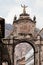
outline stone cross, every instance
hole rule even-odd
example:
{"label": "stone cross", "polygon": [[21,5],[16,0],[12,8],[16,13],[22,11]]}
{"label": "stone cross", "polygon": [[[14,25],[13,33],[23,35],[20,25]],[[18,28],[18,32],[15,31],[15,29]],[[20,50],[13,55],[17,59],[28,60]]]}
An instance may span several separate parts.
{"label": "stone cross", "polygon": [[29,6],[24,6],[26,5],[23,6],[22,4],[21,7],[23,8],[23,12],[25,15],[26,11],[25,9]]}

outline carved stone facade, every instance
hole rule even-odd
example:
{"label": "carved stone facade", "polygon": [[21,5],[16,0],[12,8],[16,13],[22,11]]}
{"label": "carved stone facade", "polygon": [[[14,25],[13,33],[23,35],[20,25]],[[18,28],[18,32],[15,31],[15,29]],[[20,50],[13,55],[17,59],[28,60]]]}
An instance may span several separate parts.
{"label": "carved stone facade", "polygon": [[[7,46],[9,52],[10,58],[11,58],[11,63],[14,64],[14,52],[15,52],[15,47],[18,44],[22,43],[22,42],[26,42],[29,44],[34,48],[34,65],[43,65],[43,38],[41,36],[39,31],[38,33],[35,32],[35,29],[36,29],[36,17],[33,18],[33,20],[30,18],[29,14],[26,13],[26,12],[24,13],[24,10],[22,14],[21,13],[18,20],[16,16],[14,17],[14,21],[13,21],[13,30],[12,33],[7,38],[5,38],[3,42],[6,44],[10,45],[10,46]],[[12,48],[11,44],[13,45],[13,48]],[[35,34],[35,33],[37,33]],[[5,41],[5,42],[4,41]],[[13,52],[13,53],[12,53]]]}

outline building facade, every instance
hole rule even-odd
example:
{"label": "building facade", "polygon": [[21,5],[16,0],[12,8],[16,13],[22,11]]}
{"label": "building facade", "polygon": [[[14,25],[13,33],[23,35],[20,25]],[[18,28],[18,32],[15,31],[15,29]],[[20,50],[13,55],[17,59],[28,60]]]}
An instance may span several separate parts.
{"label": "building facade", "polygon": [[[14,21],[13,21],[13,30],[12,33],[8,37],[3,39],[3,43],[4,43],[4,45],[6,45],[10,56],[10,59],[11,59],[11,65],[14,65],[14,64],[17,65],[16,63],[16,60],[15,60],[16,54],[13,53],[15,52],[15,47],[16,47],[16,45],[18,45],[18,44],[23,43],[24,44],[24,42],[30,44],[34,50],[34,54],[31,55],[34,55],[34,64],[32,63],[32,65],[43,65],[43,37],[40,35],[41,34],[41,32],[43,33],[42,30],[40,32],[36,32],[36,17],[34,16],[33,19],[31,19],[30,14],[26,13],[26,8],[27,6],[24,5],[24,6],[21,7],[23,8],[23,13],[20,14],[19,18],[17,19],[17,17],[16,16],[14,17]],[[18,59],[18,62],[19,62],[19,59]],[[43,35],[43,34],[42,34]],[[33,57],[32,57],[33,58]],[[7,60],[7,59],[6,59]],[[29,63],[29,62],[28,63]]]}

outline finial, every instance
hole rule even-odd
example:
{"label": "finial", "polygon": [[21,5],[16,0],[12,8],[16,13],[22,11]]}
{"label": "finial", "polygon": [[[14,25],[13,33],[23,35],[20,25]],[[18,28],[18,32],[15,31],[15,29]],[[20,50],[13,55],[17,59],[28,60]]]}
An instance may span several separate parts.
{"label": "finial", "polygon": [[24,4],[24,7],[21,3],[21,7],[23,8],[23,12],[25,15],[26,11],[25,9],[29,6],[25,6]]}
{"label": "finial", "polygon": [[17,18],[15,14],[14,20],[18,19]]}
{"label": "finial", "polygon": [[33,20],[36,21],[36,17],[34,15]]}

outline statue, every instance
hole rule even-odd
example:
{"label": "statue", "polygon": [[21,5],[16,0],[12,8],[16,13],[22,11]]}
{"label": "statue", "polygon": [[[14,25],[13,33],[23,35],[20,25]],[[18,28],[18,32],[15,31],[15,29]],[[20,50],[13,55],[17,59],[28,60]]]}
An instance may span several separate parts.
{"label": "statue", "polygon": [[28,6],[23,5],[25,6],[23,6],[22,4],[21,7],[23,8],[23,12],[25,15],[26,11],[25,10]]}

